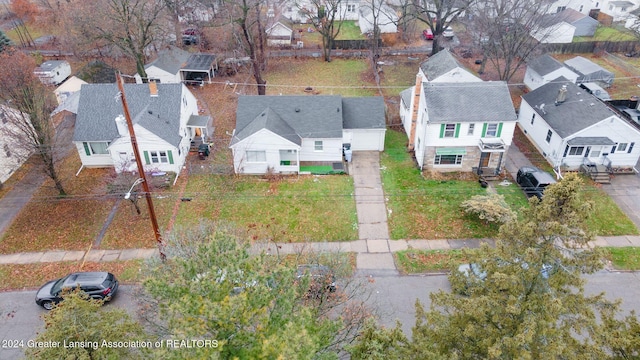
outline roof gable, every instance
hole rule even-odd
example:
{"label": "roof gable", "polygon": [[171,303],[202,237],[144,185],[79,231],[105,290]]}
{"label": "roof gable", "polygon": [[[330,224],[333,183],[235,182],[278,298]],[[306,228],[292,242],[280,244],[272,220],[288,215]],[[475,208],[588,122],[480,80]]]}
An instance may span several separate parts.
{"label": "roof gable", "polygon": [[423,91],[430,122],[440,123],[455,122],[504,122],[517,120],[516,114],[506,82],[497,82],[449,83],[423,83]]}
{"label": "roof gable", "polygon": [[427,78],[427,80],[431,81],[439,77],[456,68],[460,68],[467,70],[447,49],[445,49],[440,51],[435,55],[431,57],[420,65],[421,69]]}
{"label": "roof gable", "polygon": [[[151,96],[148,84],[125,84],[124,88],[133,123],[143,127],[172,145],[177,147],[181,140],[180,131],[180,113],[182,106],[181,102],[183,88],[183,84],[157,84],[158,96]],[[118,96],[119,91],[116,84],[86,84],[81,87],[73,141],[112,141],[119,136],[115,121],[117,117],[123,114],[122,104]]]}
{"label": "roof gable", "polygon": [[158,53],[158,57],[153,61],[145,66],[145,70],[152,66],[156,67],[171,74],[177,74],[184,63],[188,60],[191,55],[190,53],[179,48],[173,46],[169,46]]}
{"label": "roof gable", "polygon": [[560,62],[549,55],[545,54],[538,57],[529,62],[527,66],[533,70],[539,75],[543,76],[564,67]]}
{"label": "roof gable", "polygon": [[[611,116],[615,115],[611,110],[594,96],[581,89],[570,81],[563,77],[560,77],[522,96],[523,100],[527,102],[539,116],[543,118],[554,131],[563,138],[570,136]],[[567,87],[567,93],[566,100],[562,103],[556,106],[555,103],[559,90],[563,85]]]}
{"label": "roof gable", "polygon": [[385,109],[384,110],[385,105],[382,97],[362,97],[358,98],[342,98],[343,118],[343,129],[381,129],[386,128]]}

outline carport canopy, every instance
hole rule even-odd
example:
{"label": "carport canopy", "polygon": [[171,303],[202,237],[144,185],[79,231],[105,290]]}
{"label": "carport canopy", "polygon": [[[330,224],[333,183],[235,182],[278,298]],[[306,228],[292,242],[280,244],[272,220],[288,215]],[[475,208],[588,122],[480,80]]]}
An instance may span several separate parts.
{"label": "carport canopy", "polygon": [[187,60],[180,69],[181,79],[186,82],[195,81],[201,82],[206,78],[209,83],[214,76],[214,72],[217,67],[216,56],[211,54],[192,54]]}

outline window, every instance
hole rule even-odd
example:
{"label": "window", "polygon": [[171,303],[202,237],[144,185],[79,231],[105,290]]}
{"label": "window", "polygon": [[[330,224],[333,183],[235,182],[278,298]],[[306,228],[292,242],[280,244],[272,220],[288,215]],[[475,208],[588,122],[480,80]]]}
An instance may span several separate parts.
{"label": "window", "polygon": [[456,124],[442,124],[441,129],[441,137],[447,138],[451,138],[455,137],[457,128]]}
{"label": "window", "polygon": [[347,12],[355,12],[355,4],[347,4]]}
{"label": "window", "polygon": [[157,164],[158,163],[168,163],[169,161],[166,151],[149,151],[149,154],[151,159],[151,163]]}
{"label": "window", "polygon": [[627,147],[627,143],[619,143],[616,150],[621,152],[626,151]]}
{"label": "window", "polygon": [[434,164],[437,165],[459,165],[462,163],[463,155],[436,155],[435,158]]}
{"label": "window", "polygon": [[5,144],[4,146],[4,150],[7,158],[11,157],[11,153],[10,148],[8,144]]}
{"label": "window", "polygon": [[110,143],[106,142],[83,142],[84,149],[87,156],[96,155],[102,155],[109,154],[109,153],[107,149]]}
{"label": "window", "polygon": [[7,114],[6,114],[4,109],[0,109],[0,118],[2,119],[2,123],[5,124],[9,121],[8,120]]}
{"label": "window", "polygon": [[610,5],[609,8],[609,10],[613,10],[613,5]]}
{"label": "window", "polygon": [[534,113],[531,118],[531,120],[530,124],[533,125],[534,123],[534,119],[535,121],[536,114]]}
{"label": "window", "polygon": [[323,151],[323,141],[315,141],[314,144],[314,150],[317,151]]}
{"label": "window", "polygon": [[565,10],[566,8],[566,6],[558,6],[557,9],[557,13],[558,13]]}
{"label": "window", "polygon": [[495,137],[497,136],[498,128],[498,124],[487,124],[487,127],[485,135],[487,137]]}
{"label": "window", "polygon": [[580,5],[579,10],[579,12],[582,12],[583,10],[583,5]]}
{"label": "window", "polygon": [[549,143],[550,143],[551,137],[552,139],[552,134],[553,134],[551,130],[548,130],[546,138],[546,142]]}
{"label": "window", "polygon": [[266,162],[266,152],[264,151],[248,151],[250,150],[246,151],[246,161],[249,162]]}
{"label": "window", "polygon": [[469,124],[468,132],[467,135],[472,136],[474,134],[475,124]]}
{"label": "window", "polygon": [[568,155],[582,155],[584,151],[584,146],[574,146],[570,147]]}

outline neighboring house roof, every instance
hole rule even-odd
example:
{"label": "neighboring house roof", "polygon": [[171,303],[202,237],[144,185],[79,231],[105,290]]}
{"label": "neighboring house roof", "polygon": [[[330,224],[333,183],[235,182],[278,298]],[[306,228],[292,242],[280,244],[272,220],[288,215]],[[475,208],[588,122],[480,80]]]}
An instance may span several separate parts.
{"label": "neighboring house roof", "polygon": [[407,107],[408,108],[410,107],[411,103],[411,97],[413,90],[414,87],[410,87],[410,88],[403,90],[400,94],[401,99]]}
{"label": "neighboring house roof", "polygon": [[343,120],[343,129],[377,129],[386,128],[385,109],[384,101],[382,97],[360,97],[356,98],[342,98]]}
{"label": "neighboring house roof", "polygon": [[609,4],[614,6],[617,7],[628,7],[636,5],[632,2],[628,1],[610,1]]}
{"label": "neighboring house roof", "polygon": [[342,100],[340,96],[239,96],[236,115],[236,132],[232,140],[231,145],[236,143],[265,128],[297,144],[301,143],[301,138],[341,138],[343,125]]}
{"label": "neighboring house roof", "polygon": [[54,110],[51,115],[52,116],[57,114],[63,111],[67,111],[77,115],[80,96],[80,91],[75,91],[71,95],[67,96],[65,100],[60,104]]}
{"label": "neighboring house roof", "polygon": [[71,76],[53,91],[56,93],[71,92],[75,92],[80,90],[81,85],[86,84],[87,84],[87,82],[75,76]]}
{"label": "neighboring house roof", "polygon": [[[125,84],[124,88],[132,122],[146,129],[176,147],[180,144],[180,114],[182,98],[182,84],[157,84],[158,96],[151,96],[148,84]],[[73,141],[112,141],[119,137],[115,119],[123,113],[122,103],[118,97],[119,90],[115,84],[85,84],[81,89]]]}
{"label": "neighboring house roof", "polygon": [[189,56],[189,57],[179,70],[184,71],[207,71],[211,68],[215,61],[215,55],[209,54],[193,54]]}
{"label": "neighboring house roof", "polygon": [[277,21],[272,25],[266,29],[266,33],[269,35],[276,27],[281,27],[289,31],[289,32],[293,32],[291,24],[291,22],[287,20],[284,20],[287,18],[281,18],[281,19]]}
{"label": "neighboring house roof", "polygon": [[423,90],[430,122],[438,123],[457,122],[480,122],[503,121],[513,121],[517,119],[509,91],[506,83],[501,81],[496,82],[452,83],[423,83]]}
{"label": "neighboring house roof", "polygon": [[[581,89],[563,76],[551,82],[540,87],[522,96],[523,100],[529,104],[539,116],[543,118],[556,133],[563,138],[565,138],[601,121],[615,114],[605,105],[594,96]],[[562,103],[558,105],[554,105],[559,91],[563,84],[567,86],[566,100]]]}
{"label": "neighboring house roof", "polygon": [[191,55],[190,53],[174,46],[170,46],[158,52],[158,57],[150,63],[145,65],[145,70],[152,66],[154,66],[171,74],[177,74],[181,68],[184,63],[188,60]]}
{"label": "neighboring house roof", "polygon": [[545,15],[541,23],[546,27],[557,24],[564,21],[569,24],[573,24],[576,22],[585,18],[588,18],[592,20],[597,23],[598,21],[576,10],[568,8],[560,12],[553,14]]}
{"label": "neighboring house roof", "polygon": [[527,63],[527,66],[533,70],[539,75],[543,76],[564,67],[562,63],[547,54],[538,57]]}
{"label": "neighboring house roof", "polygon": [[609,71],[589,60],[580,56],[578,56],[567,60],[563,63],[572,70],[580,75],[579,81],[600,81],[609,84],[613,82],[615,76],[613,72]]}
{"label": "neighboring house roof", "polygon": [[38,67],[34,70],[36,71],[41,72],[47,72],[51,71],[61,65],[69,62],[62,60],[51,60],[43,63]]}
{"label": "neighboring house roof", "polygon": [[467,69],[446,49],[440,51],[435,55],[431,57],[420,65],[420,67],[425,75],[427,76],[427,80],[432,80],[437,78],[456,68],[460,68]]}

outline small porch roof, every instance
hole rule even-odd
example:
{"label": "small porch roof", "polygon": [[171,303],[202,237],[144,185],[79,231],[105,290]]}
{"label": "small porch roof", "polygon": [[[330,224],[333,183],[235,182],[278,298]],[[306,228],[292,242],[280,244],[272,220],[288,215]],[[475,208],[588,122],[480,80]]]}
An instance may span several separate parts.
{"label": "small porch roof", "polygon": [[187,123],[187,127],[198,128],[206,128],[210,122],[211,118],[210,116],[192,115],[191,115]]}
{"label": "small porch roof", "polygon": [[567,143],[568,145],[573,146],[600,145],[615,145],[615,142],[607,137],[576,137],[568,140]]}

